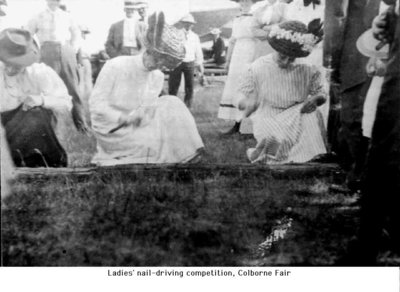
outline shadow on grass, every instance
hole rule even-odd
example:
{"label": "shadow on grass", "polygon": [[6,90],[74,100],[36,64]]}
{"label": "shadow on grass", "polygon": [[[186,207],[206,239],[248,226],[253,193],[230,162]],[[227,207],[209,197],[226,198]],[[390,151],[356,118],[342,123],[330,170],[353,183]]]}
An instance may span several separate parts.
{"label": "shadow on grass", "polygon": [[[226,177],[216,173],[213,178],[196,179],[185,182],[154,176],[137,176],[131,179],[116,171],[112,176],[95,175],[88,180],[80,181],[69,178],[57,178],[50,182],[41,181],[15,184],[13,195],[7,198],[2,209],[2,245],[3,265],[8,266],[232,266],[245,265],[249,266],[272,265],[332,265],[355,229],[354,216],[347,216],[335,207],[346,202],[343,196],[331,197],[326,188],[320,188],[318,192],[313,191],[309,186],[327,184],[329,179],[319,180],[314,178],[294,180],[258,179],[247,177]],[[293,220],[293,228],[288,232],[287,237],[274,244],[269,252],[261,256],[256,250],[275,226],[277,220],[289,215]],[[319,197],[315,205],[307,204]],[[304,190],[310,190],[308,196]],[[297,195],[296,189],[302,194]]]}

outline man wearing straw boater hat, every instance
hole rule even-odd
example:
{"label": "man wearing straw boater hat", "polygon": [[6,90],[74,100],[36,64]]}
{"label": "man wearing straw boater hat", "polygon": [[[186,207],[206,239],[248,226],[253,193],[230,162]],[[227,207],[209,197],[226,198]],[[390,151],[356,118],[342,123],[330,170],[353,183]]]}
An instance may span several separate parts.
{"label": "man wearing straw boater hat", "polygon": [[139,54],[144,48],[143,41],[143,37],[145,32],[146,26],[143,21],[139,21],[135,15],[135,11],[146,9],[148,4],[143,1],[136,1],[126,0],[124,3],[124,10],[126,18],[111,25],[105,46],[107,54],[112,58],[124,55],[131,55],[131,56]]}
{"label": "man wearing straw boater hat", "polygon": [[185,31],[186,39],[185,46],[186,50],[186,54],[184,59],[182,63],[170,73],[169,80],[169,94],[173,95],[177,95],[180,86],[182,73],[184,74],[185,82],[185,94],[184,101],[188,108],[190,108],[192,103],[194,90],[193,88],[194,84],[194,71],[197,66],[200,72],[201,77],[204,73],[203,60],[203,54],[201,46],[199,36],[192,31],[192,26],[196,23],[192,15],[188,14],[178,21]]}
{"label": "man wearing straw boater hat", "polygon": [[71,100],[66,87],[57,74],[49,67],[43,63],[39,64],[40,56],[39,48],[28,31],[19,29],[10,28],[3,30],[0,34],[0,81],[1,103],[1,120],[6,132],[6,138],[9,144],[13,160],[16,166],[37,167],[59,167],[67,165],[67,155],[60,143],[55,133],[56,121],[68,116],[72,107]]}
{"label": "man wearing straw boater hat", "polygon": [[73,106],[72,113],[74,124],[79,131],[86,133],[88,129],[85,116],[79,89],[78,66],[76,58],[76,54],[79,48],[80,31],[71,16],[71,14],[60,9],[60,0],[46,0],[47,4],[47,9],[32,18],[28,23],[26,28],[32,35],[36,35],[41,44],[41,61],[55,70],[64,82],[67,88],[69,93],[72,97]]}
{"label": "man wearing straw boater hat", "polygon": [[164,13],[149,16],[148,29],[144,42],[146,51],[136,56],[122,56],[108,61],[103,68],[99,76],[89,101],[92,125],[97,141],[97,152],[92,162],[98,165],[109,165],[139,163],[182,163],[187,162],[197,157],[199,149],[203,147],[203,143],[200,137],[193,117],[182,101],[175,96],[159,96],[163,88],[164,76],[160,69],[164,68],[173,69],[181,63],[185,56],[184,42],[185,38],[183,32],[165,23]]}

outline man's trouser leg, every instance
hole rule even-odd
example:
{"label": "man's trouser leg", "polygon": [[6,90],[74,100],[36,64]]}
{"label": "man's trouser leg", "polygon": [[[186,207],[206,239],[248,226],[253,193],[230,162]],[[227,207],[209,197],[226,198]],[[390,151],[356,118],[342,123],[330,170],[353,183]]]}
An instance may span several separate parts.
{"label": "man's trouser leg", "polygon": [[192,104],[193,97],[193,93],[194,89],[193,90],[194,80],[194,62],[190,62],[186,63],[183,63],[184,67],[183,70],[185,81],[185,96],[184,101],[187,107],[190,108]]}
{"label": "man's trouser leg", "polygon": [[361,178],[365,163],[368,147],[368,140],[363,137],[362,132],[362,126],[363,106],[366,94],[370,84],[370,79],[364,83],[355,86],[346,90],[342,93],[340,119],[341,120],[340,139],[345,145],[350,155],[349,159],[350,159],[349,163],[350,171],[348,177],[349,188],[350,187],[358,188],[358,183]]}
{"label": "man's trouser leg", "polygon": [[179,88],[181,82],[181,78],[183,67],[182,62],[178,67],[171,71],[169,75],[168,86],[169,94],[172,95],[177,96]]}
{"label": "man's trouser leg", "polygon": [[78,68],[75,54],[71,46],[54,43],[44,43],[41,48],[42,58],[42,62],[53,68],[58,74],[63,81],[67,88],[69,93],[72,97],[73,108],[72,109],[72,118],[78,130],[87,131],[87,126],[83,106],[79,92],[79,85]]}

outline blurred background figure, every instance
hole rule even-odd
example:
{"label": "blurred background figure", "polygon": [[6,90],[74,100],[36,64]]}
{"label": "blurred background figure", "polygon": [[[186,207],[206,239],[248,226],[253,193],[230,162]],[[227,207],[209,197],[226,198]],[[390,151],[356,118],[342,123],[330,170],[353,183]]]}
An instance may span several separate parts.
{"label": "blurred background figure", "polygon": [[208,59],[204,61],[205,66],[215,65],[213,66],[220,66],[224,64],[226,60],[225,55],[226,48],[224,40],[221,37],[221,31],[219,28],[215,28],[210,31],[210,32],[213,38],[213,44],[211,49],[206,51],[208,58]]}
{"label": "blurred background figure", "polygon": [[3,6],[7,6],[7,1],[5,0],[0,0],[0,16],[5,16],[6,14],[6,13]]}
{"label": "blurred background figure", "polygon": [[[291,0],[265,0],[260,3],[259,1],[260,5],[255,4],[251,11],[254,16],[262,26],[263,29],[267,31],[274,25],[281,23],[286,20],[293,20],[290,18],[288,18],[289,4]],[[266,39],[261,39],[257,42],[257,46],[255,60],[259,57],[264,56],[273,52],[274,51]]]}
{"label": "blurred background figure", "polygon": [[83,25],[80,26],[81,36],[82,39],[80,43],[80,47],[78,53],[79,75],[80,83],[79,81],[80,87],[80,91],[82,95],[83,101],[85,103],[85,107],[87,110],[87,102],[90,95],[93,87],[92,72],[91,62],[89,50],[87,47],[87,38],[90,33],[89,27]]}
{"label": "blurred background figure", "polygon": [[139,21],[143,22],[147,27],[147,18],[148,6],[148,2],[147,0],[143,0],[141,1],[137,1],[137,10],[139,17]]}
{"label": "blurred background figure", "polygon": [[145,21],[139,21],[134,12],[140,8],[143,14],[146,10],[142,0],[141,2],[133,1],[125,1],[124,4],[125,19],[122,20],[111,25],[106,43],[105,44],[106,51],[110,58],[113,58],[124,55],[131,55],[131,56],[139,54],[144,48],[143,39],[146,28]]}
{"label": "blurred background figure", "polygon": [[203,53],[200,42],[199,36],[192,31],[192,29],[195,23],[194,17],[190,14],[189,14],[180,19],[178,26],[183,28],[185,32],[186,40],[185,46],[186,52],[185,58],[184,58],[182,63],[172,71],[170,72],[169,81],[169,94],[176,96],[180,87],[182,72],[185,80],[185,94],[184,101],[187,107],[190,108],[192,103],[194,90],[194,80],[195,68],[199,68],[199,77],[202,78],[204,74],[204,70],[203,61],[204,63]]}
{"label": "blurred background figure", "polygon": [[55,70],[64,82],[73,101],[72,115],[74,123],[77,129],[83,133],[87,133],[89,129],[86,120],[79,89],[77,54],[79,48],[80,32],[78,27],[69,13],[60,9],[60,0],[46,0],[47,4],[47,9],[32,18],[25,27],[31,34],[36,36],[40,42],[41,48],[41,61]]}
{"label": "blurred background figure", "polygon": [[4,19],[7,13],[6,14],[6,10],[5,6],[7,6],[7,1],[5,0],[0,0],[0,31],[5,28],[5,26]]}

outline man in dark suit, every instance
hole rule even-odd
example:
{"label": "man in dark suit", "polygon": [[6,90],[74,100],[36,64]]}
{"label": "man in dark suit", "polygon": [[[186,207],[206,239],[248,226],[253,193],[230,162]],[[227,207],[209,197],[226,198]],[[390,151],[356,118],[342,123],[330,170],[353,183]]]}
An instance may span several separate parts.
{"label": "man in dark suit", "polygon": [[[348,185],[354,191],[359,189],[362,172],[364,168],[368,144],[363,138],[361,125],[363,105],[371,80],[365,69],[368,59],[359,53],[356,46],[356,41],[361,34],[369,28],[374,17],[378,14],[379,6],[379,1],[369,0],[338,0],[334,1],[326,1],[325,18],[324,65],[333,69],[332,82],[337,85],[332,87],[334,93],[333,100],[340,100],[340,105],[332,108],[340,108],[340,120],[334,125],[330,122],[329,128],[330,136],[336,136],[337,141],[330,141],[337,149],[331,149],[341,156],[344,166],[349,172],[347,179]],[[335,112],[331,112],[331,116],[335,116]]]}
{"label": "man in dark suit", "polygon": [[124,1],[124,9],[126,17],[125,19],[113,24],[110,28],[108,37],[105,46],[107,54],[112,58],[123,55],[136,55],[140,53],[144,47],[143,44],[143,36],[146,30],[146,26],[144,22],[137,19],[134,15],[136,10],[141,9],[147,4],[143,1]]}

